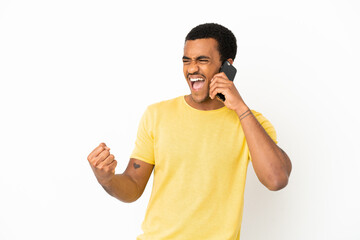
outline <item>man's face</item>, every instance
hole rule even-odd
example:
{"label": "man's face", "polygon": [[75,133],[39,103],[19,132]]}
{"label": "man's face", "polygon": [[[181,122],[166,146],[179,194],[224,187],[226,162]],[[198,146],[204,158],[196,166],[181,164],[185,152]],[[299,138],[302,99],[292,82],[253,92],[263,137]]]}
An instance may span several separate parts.
{"label": "man's face", "polygon": [[189,40],[185,42],[183,61],[183,69],[184,75],[187,81],[191,91],[191,96],[194,101],[198,103],[205,102],[203,101],[211,100],[209,96],[209,89],[210,81],[216,73],[218,73],[221,67],[220,54],[217,48],[218,44],[216,40],[212,38],[207,38],[205,39]]}

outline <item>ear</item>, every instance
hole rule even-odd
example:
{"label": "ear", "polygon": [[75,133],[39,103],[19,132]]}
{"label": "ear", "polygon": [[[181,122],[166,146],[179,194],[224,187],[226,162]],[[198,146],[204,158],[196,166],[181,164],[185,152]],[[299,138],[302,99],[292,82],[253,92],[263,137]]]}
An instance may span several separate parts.
{"label": "ear", "polygon": [[233,59],[229,58],[229,59],[226,60],[231,64],[233,64]]}

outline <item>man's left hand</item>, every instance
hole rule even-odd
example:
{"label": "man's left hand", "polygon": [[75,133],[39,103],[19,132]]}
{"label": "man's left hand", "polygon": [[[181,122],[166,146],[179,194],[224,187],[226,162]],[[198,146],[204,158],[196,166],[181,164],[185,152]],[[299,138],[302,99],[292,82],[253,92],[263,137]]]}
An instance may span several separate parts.
{"label": "man's left hand", "polygon": [[214,76],[211,81],[209,95],[211,99],[214,99],[215,97],[220,101],[223,101],[216,97],[216,93],[221,93],[225,96],[225,100],[224,102],[225,106],[232,110],[236,111],[245,106],[246,106],[243,100],[235,86],[233,82],[228,79],[225,73],[221,72],[219,73],[214,75]]}

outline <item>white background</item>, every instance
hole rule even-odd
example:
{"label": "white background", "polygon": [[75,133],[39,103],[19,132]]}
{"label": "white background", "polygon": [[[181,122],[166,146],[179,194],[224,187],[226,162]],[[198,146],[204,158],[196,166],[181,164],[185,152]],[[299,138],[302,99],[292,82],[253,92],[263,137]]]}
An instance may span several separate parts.
{"label": "white background", "polygon": [[359,176],[359,110],[360,54],[360,4],[357,0],[247,1],[82,1],[78,0],[46,1],[18,1],[0,0],[0,104],[1,108],[0,141],[0,239],[134,239],[141,231],[140,226],[144,216],[152,185],[152,176],[143,196],[137,202],[129,204],[120,202],[106,194],[94,177],[86,157],[100,142],[105,141],[119,162],[116,172],[121,173],[127,165],[134,143],[139,119],[148,104],[190,93],[182,74],[182,55],[185,36],[192,27],[205,22],[221,23],[233,31],[238,41],[238,54],[234,64],[238,71],[236,85],[245,101],[250,107],[264,114],[276,128],[280,145],[289,155],[293,164],[293,170],[288,187],[278,192],[270,192],[258,182],[251,165],[249,165],[241,239],[311,240],[360,239],[359,220],[360,211]]}

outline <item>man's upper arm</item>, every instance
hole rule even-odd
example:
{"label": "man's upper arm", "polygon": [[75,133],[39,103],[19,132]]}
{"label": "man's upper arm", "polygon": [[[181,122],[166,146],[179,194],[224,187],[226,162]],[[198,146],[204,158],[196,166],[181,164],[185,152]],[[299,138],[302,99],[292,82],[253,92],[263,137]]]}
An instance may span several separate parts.
{"label": "man's upper arm", "polygon": [[137,184],[139,192],[139,197],[141,196],[144,190],[151,175],[154,165],[145,162],[134,158],[130,158],[128,165],[126,169],[123,174],[127,175]]}

